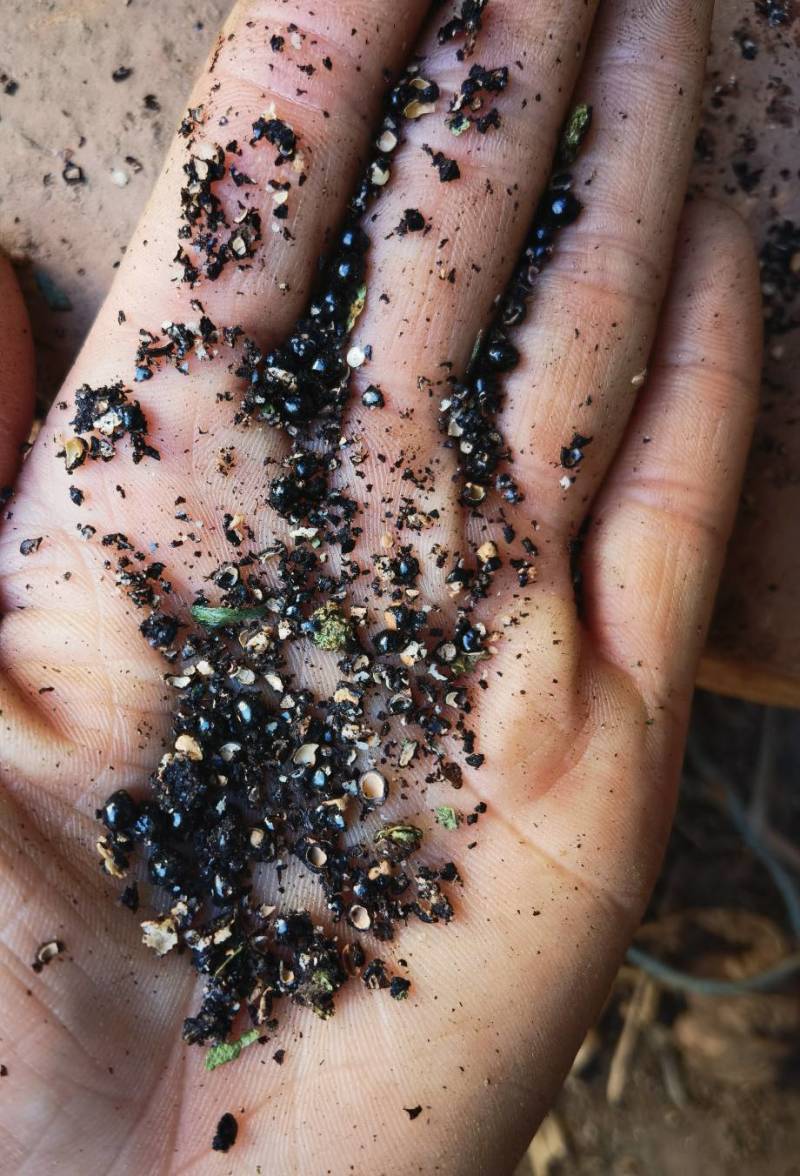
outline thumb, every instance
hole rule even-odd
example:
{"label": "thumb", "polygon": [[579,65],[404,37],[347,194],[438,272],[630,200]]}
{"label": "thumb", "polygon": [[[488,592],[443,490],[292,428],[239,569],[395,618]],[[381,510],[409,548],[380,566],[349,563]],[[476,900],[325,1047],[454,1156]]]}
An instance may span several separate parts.
{"label": "thumb", "polygon": [[17,473],[21,457],[21,446],[29,434],[34,412],[34,356],[30,323],[11,264],[6,258],[0,256],[0,328],[4,342],[0,350],[0,489],[12,485]]}

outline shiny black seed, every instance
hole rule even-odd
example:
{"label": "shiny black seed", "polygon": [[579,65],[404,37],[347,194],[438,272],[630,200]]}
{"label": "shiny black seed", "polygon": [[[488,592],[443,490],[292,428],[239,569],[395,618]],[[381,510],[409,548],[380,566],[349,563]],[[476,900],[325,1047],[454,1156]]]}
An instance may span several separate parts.
{"label": "shiny black seed", "polygon": [[385,399],[383,394],[379,388],[374,385],[369,385],[362,394],[361,400],[363,405],[368,408],[382,408],[385,404]]}
{"label": "shiny black seed", "polygon": [[582,208],[580,201],[569,191],[550,193],[545,197],[542,208],[543,217],[548,224],[555,228],[563,228],[573,223],[577,218]]}
{"label": "shiny black seed", "polygon": [[479,631],[471,627],[462,631],[458,636],[459,643],[463,651],[469,653],[479,652],[482,647],[483,637]]}
{"label": "shiny black seed", "polygon": [[147,428],[147,424],[145,416],[138,401],[132,401],[118,406],[117,411],[121,419],[122,426],[129,432],[146,432]]}
{"label": "shiny black seed", "polygon": [[212,888],[212,895],[216,902],[223,903],[227,903],[233,898],[237,891],[237,885],[233,880],[219,873],[214,876]]}
{"label": "shiny black seed", "polygon": [[152,806],[145,804],[141,808],[130,830],[134,838],[152,844],[163,836],[164,822],[161,813]]}
{"label": "shiny black seed", "polygon": [[278,513],[283,514],[290,510],[297,502],[299,498],[299,491],[295,482],[287,477],[280,477],[272,482],[269,489],[269,503]]}
{"label": "shiny black seed", "polygon": [[364,272],[364,264],[360,255],[355,254],[341,258],[333,271],[335,279],[340,285],[351,285],[361,280]]}
{"label": "shiny black seed", "polygon": [[570,469],[577,467],[582,461],[585,455],[584,451],[585,447],[591,443],[592,437],[585,437],[580,434],[575,433],[569,446],[562,447],[560,457],[561,464],[563,468]]}
{"label": "shiny black seed", "polygon": [[137,814],[137,804],[126,790],[122,789],[114,792],[105,802],[101,811],[101,819],[108,829],[115,831],[130,831],[135,821]]}
{"label": "shiny black seed", "polygon": [[172,886],[179,883],[182,875],[182,864],[180,858],[169,850],[162,849],[155,852],[150,858],[148,864],[148,870],[151,880],[158,885]]}
{"label": "shiny black seed", "polygon": [[318,341],[310,335],[306,334],[299,334],[291,337],[288,343],[288,347],[297,358],[306,361],[312,360],[317,353],[319,346]]}
{"label": "shiny black seed", "polygon": [[497,372],[508,372],[517,366],[520,357],[517,348],[507,339],[500,335],[495,335],[490,341],[485,353],[485,361]]}
{"label": "shiny black seed", "polygon": [[274,925],[276,942],[301,947],[306,945],[313,937],[313,923],[309,915],[305,912],[296,912],[277,918]]}
{"label": "shiny black seed", "polygon": [[291,423],[308,421],[314,416],[314,405],[310,396],[299,390],[290,394],[283,399],[281,406],[281,414],[285,420]]}
{"label": "shiny black seed", "polygon": [[360,226],[354,225],[346,228],[342,233],[339,240],[340,248],[348,252],[364,253],[367,250],[370,240],[367,234]]}
{"label": "shiny black seed", "polygon": [[405,640],[399,632],[387,629],[380,632],[372,638],[373,644],[379,654],[385,655],[397,652],[404,647]]}
{"label": "shiny black seed", "polygon": [[155,611],[139,625],[140,630],[150,645],[160,649],[168,647],[174,640],[178,629],[178,623],[174,617]]}
{"label": "shiny black seed", "polygon": [[420,572],[420,568],[419,561],[412,555],[408,554],[404,554],[394,561],[392,567],[392,577],[394,582],[398,584],[408,585],[413,584]]}
{"label": "shiny black seed", "polygon": [[336,352],[328,352],[318,356],[311,365],[311,371],[325,382],[333,382],[339,379],[345,374],[346,364]]}

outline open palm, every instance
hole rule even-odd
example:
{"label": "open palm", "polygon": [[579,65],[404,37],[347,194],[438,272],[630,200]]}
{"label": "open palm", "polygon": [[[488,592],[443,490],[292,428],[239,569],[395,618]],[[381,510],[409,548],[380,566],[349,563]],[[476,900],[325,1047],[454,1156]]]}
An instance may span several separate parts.
{"label": "open palm", "polygon": [[[312,10],[271,0],[240,2],[189,105],[205,107],[199,141],[237,141],[266,230],[251,258],[190,289],[173,279],[186,140],[179,138],[96,324],[20,475],[0,533],[0,734],[3,781],[0,881],[4,906],[0,1106],[8,1172],[472,1172],[505,1170],[522,1150],[597,1009],[645,904],[667,832],[692,685],[746,453],[760,357],[756,274],[745,232],[726,210],[699,203],[680,221],[712,4],[706,0],[491,1],[470,62],[436,37],[444,16],[421,0],[322,1]],[[181,1022],[197,1005],[196,979],[176,953],[157,960],[142,944],[139,920],[114,906],[119,886],[97,869],[95,810],[116,787],[139,793],[166,747],[174,701],[161,656],[141,638],[138,613],[115,582],[117,551],[100,537],[118,533],[163,565],[182,615],[214,570],[233,556],[223,516],[241,516],[253,551],[288,533],[266,501],[268,483],[291,447],[285,431],[233,421],[241,390],[226,349],[184,374],[167,366],[136,387],[160,458],[133,463],[125,441],[111,463],[87,462],[67,477],[60,453],[79,386],[130,382],[140,330],[196,318],[192,297],[218,325],[239,325],[264,348],[285,338],[308,301],[318,255],[331,245],[377,124],[385,85],[415,54],[442,94],[457,93],[472,61],[511,70],[497,128],[452,136],[440,110],[409,121],[385,192],[368,217],[367,301],[352,338],[368,354],[345,418],[340,479],[361,507],[353,559],[369,570],[410,499],[430,524],[413,535],[422,598],[452,611],[445,580],[453,559],[491,540],[513,557],[507,529],[536,542],[527,585],[503,566],[480,609],[495,651],[479,668],[470,721],[484,764],[463,767],[463,789],[409,766],[406,789],[380,813],[423,827],[430,860],[455,860],[464,879],[448,927],[410,925],[376,953],[413,980],[408,1001],[345,988],[330,1021],[284,1004],[272,1039],[211,1074],[181,1036]],[[448,374],[462,372],[524,245],[565,115],[575,99],[593,105],[594,125],[572,180],[585,208],[538,280],[530,315],[513,336],[522,360],[508,376],[499,426],[510,444],[522,500],[467,510],[437,423]],[[23,319],[9,273],[4,272],[0,480],[11,481],[29,423],[30,363]],[[295,129],[308,178],[270,232],[275,153],[249,145],[254,122],[271,106]],[[324,696],[337,682],[336,657],[306,642],[295,668],[299,682]],[[316,910],[309,879],[290,869],[281,895],[267,878],[266,901]],[[228,1110],[240,1121],[239,1139],[227,1160],[209,1150],[217,1118]],[[432,820],[440,804],[471,812],[480,801],[488,807],[477,824],[446,831]],[[583,613],[576,611],[570,543],[590,516],[581,554]],[[37,945],[56,938],[66,950],[37,974],[30,970]],[[441,184],[430,152],[457,160],[461,178]],[[383,390],[385,407],[365,408],[359,395],[369,383]],[[581,463],[565,471],[560,453],[585,438]],[[422,213],[428,230],[397,232],[409,209]],[[230,209],[240,195],[227,179],[220,189]]]}

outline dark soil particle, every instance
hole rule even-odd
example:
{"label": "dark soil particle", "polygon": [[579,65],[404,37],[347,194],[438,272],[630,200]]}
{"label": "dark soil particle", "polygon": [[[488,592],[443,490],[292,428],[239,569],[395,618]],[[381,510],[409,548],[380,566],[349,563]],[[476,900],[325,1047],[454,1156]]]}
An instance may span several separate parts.
{"label": "dark soil particle", "polygon": [[421,1105],[416,1106],[411,1108],[403,1108],[407,1114],[410,1120],[414,1120],[421,1114],[423,1109]]}
{"label": "dark soil particle", "polygon": [[238,1124],[234,1115],[228,1112],[222,1115],[217,1125],[216,1131],[211,1144],[213,1150],[225,1153],[235,1144],[238,1133]]}
{"label": "dark soil particle", "polygon": [[424,217],[420,211],[416,209],[406,209],[403,216],[396,229],[398,236],[404,236],[408,233],[416,233],[424,230],[426,226],[426,222]]}
{"label": "dark soil particle", "polygon": [[458,163],[453,159],[449,158],[439,151],[435,152],[426,144],[422,148],[431,158],[431,162],[433,166],[438,172],[440,181],[443,183],[451,182],[459,178],[461,174]]}
{"label": "dark soil particle", "polygon": [[119,900],[121,904],[135,914],[138,910],[140,901],[138,884],[134,882],[124,888],[120,895]]}

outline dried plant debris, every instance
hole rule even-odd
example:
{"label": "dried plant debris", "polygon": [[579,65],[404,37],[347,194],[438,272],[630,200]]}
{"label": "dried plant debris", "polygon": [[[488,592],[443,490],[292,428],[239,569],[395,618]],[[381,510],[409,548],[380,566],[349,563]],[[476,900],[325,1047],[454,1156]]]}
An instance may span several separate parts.
{"label": "dried plant debris", "polygon": [[243,1050],[260,1040],[260,1030],[253,1029],[246,1032],[239,1038],[231,1042],[219,1043],[208,1050],[205,1059],[205,1069],[211,1071],[222,1065],[237,1059]]}
{"label": "dried plant debris", "polygon": [[558,165],[562,167],[569,167],[576,161],[591,127],[593,108],[584,102],[575,106],[570,113],[563,127],[559,143],[557,158]]}
{"label": "dried plant debris", "polygon": [[[432,471],[403,473],[407,493],[370,560],[353,554],[363,533],[358,505],[345,492],[348,437],[345,417],[355,370],[370,362],[371,348],[349,339],[367,296],[368,214],[386,186],[405,125],[436,105],[439,90],[413,66],[390,92],[375,147],[305,312],[285,340],[264,351],[237,329],[218,328],[194,300],[195,320],[139,331],[136,380],[151,380],[165,364],[191,375],[192,361],[214,360],[223,345],[237,348],[230,369],[244,386],[235,421],[283,430],[291,444],[265,486],[266,506],[287,522],[281,537],[261,547],[243,515],[224,515],[221,531],[231,548],[182,618],[170,604],[171,586],[160,561],[149,562],[122,533],[102,537],[117,554],[116,584],[143,613],[141,635],[166,658],[165,683],[176,698],[169,746],[148,783],[111,794],[96,815],[105,827],[96,845],[104,872],[126,882],[120,901],[132,910],[143,907],[142,941],[158,955],[182,954],[204,980],[200,1005],[183,1024],[184,1041],[209,1044],[208,1069],[227,1063],[274,1031],[276,1004],[288,1000],[328,1019],[342,987],[352,978],[398,1001],[408,998],[411,980],[395,975],[364,946],[391,941],[409,920],[446,925],[455,916],[452,888],[461,882],[456,863],[431,861],[424,828],[409,818],[379,819],[384,805],[403,800],[409,769],[429,783],[459,791],[485,761],[470,725],[472,677],[480,679],[496,637],[475,614],[505,560],[489,535],[472,552],[433,551],[451,594],[445,611],[425,601],[422,557],[414,538],[437,518],[417,506],[414,491],[432,485]],[[543,197],[525,256],[463,380],[450,377],[441,416],[446,445],[455,451],[464,504],[476,509],[492,489],[512,503],[521,495],[503,466],[511,455],[495,423],[502,400],[502,378],[520,359],[508,332],[524,315],[533,280],[552,252],[555,235],[581,212],[569,174],[559,174]],[[181,234],[199,261],[182,254],[194,282],[238,255],[230,234],[250,225],[245,255],[258,244],[258,220],[242,217],[234,229],[215,189],[240,147],[198,147],[195,137],[205,113],[197,108],[183,122],[188,154]],[[126,432],[137,456],[147,452],[145,415],[120,384],[77,392],[73,436],[62,453],[70,471],[89,457],[109,458]],[[302,167],[297,136],[271,111],[253,124],[252,146],[269,143],[278,169]],[[482,96],[504,90],[509,71],[473,66],[450,113],[483,118]],[[317,914],[281,903],[283,874],[292,859],[318,886]],[[326,658],[337,674],[329,696],[318,696],[297,677],[298,654],[310,664]],[[508,561],[523,587],[534,577],[535,545],[506,525],[503,540],[519,543],[522,557]],[[462,816],[444,803],[430,816],[456,845]],[[476,34],[485,5],[464,5],[453,38]],[[427,148],[443,182],[457,177],[457,163]],[[417,209],[404,213],[404,233],[425,232],[425,218]],[[382,390],[370,384],[360,396],[364,410],[384,405]],[[572,146],[576,152],[589,125],[586,114],[573,116]],[[140,857],[149,884],[143,892],[127,877]],[[568,456],[576,465],[590,439],[575,437]],[[235,1140],[235,1119],[230,1122],[219,1132],[222,1142]],[[471,825],[486,808],[481,802],[462,822]],[[234,1032],[245,1015],[252,1028]]]}

